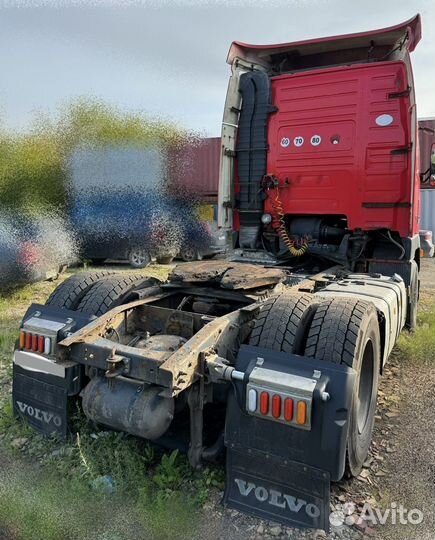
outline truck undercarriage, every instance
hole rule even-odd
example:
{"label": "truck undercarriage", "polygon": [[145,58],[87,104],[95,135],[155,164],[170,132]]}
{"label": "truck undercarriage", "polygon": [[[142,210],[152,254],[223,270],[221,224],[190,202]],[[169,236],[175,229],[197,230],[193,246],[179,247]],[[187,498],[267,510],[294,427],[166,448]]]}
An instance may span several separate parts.
{"label": "truck undercarriage", "polygon": [[[289,523],[327,528],[329,481],[341,479],[346,466],[350,434],[359,438],[358,428],[352,427],[352,417],[371,433],[378,374],[404,324],[405,287],[402,278],[351,274],[338,266],[314,275],[296,274],[284,269],[259,267],[245,263],[211,262],[176,266],[166,283],[142,282],[130,287],[122,302],[95,319],[92,314],[50,305],[32,305],[23,320],[19,346],[14,359],[14,409],[40,431],[68,434],[68,403],[79,397],[84,413],[92,422],[186,451],[192,467],[199,467],[203,461],[221,458],[226,446],[228,483],[225,499],[232,506]],[[366,337],[365,320],[368,316],[372,324],[371,352],[365,361],[366,352],[349,352],[350,361],[342,363],[343,353]],[[367,443],[354,445],[358,454],[350,465],[357,474],[368,449]],[[79,303],[86,306],[94,288],[117,279],[117,274],[98,278]],[[318,321],[328,315],[338,328]],[[41,352],[38,345],[49,340],[51,348]],[[318,328],[330,332],[329,337],[316,334]],[[303,500],[303,512],[293,510]],[[274,505],[277,492],[285,495]],[[261,504],[267,490],[269,504]],[[358,407],[353,396],[358,386]],[[325,350],[325,359],[320,359],[320,348]],[[362,355],[359,366],[352,361]],[[281,499],[294,501],[283,506]],[[107,299],[99,296],[100,305]]]}

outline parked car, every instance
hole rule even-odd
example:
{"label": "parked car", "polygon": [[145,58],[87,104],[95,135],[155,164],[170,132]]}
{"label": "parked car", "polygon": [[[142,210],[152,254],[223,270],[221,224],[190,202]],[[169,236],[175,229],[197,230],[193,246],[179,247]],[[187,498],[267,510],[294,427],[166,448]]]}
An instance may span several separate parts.
{"label": "parked car", "polygon": [[216,255],[225,253],[227,248],[225,235],[217,226],[216,222],[212,221],[212,222],[201,223],[204,230],[203,235],[199,235],[199,239],[192,234],[192,238],[187,238],[180,251],[177,258],[179,258],[186,262],[189,262],[215,256]]}
{"label": "parked car", "polygon": [[422,252],[423,257],[427,257],[432,258],[434,255],[435,248],[433,242],[433,235],[432,231],[426,230],[419,231],[420,237],[420,244]]}
{"label": "parked car", "polygon": [[107,259],[126,260],[135,268],[144,268],[154,259],[163,264],[169,263],[177,256],[186,261],[196,260],[223,251],[222,240],[215,224],[204,222],[198,212],[195,205],[180,197],[164,195],[159,191],[148,190],[145,194],[126,189],[115,192],[111,190],[96,194],[82,193],[74,200],[70,211],[71,217],[71,226],[79,240],[81,258],[90,260],[99,265]]}
{"label": "parked car", "polygon": [[32,282],[56,276],[60,269],[75,261],[75,244],[73,238],[61,219],[57,217],[32,218],[23,216],[8,216],[0,218],[0,284],[2,288],[24,283]]}

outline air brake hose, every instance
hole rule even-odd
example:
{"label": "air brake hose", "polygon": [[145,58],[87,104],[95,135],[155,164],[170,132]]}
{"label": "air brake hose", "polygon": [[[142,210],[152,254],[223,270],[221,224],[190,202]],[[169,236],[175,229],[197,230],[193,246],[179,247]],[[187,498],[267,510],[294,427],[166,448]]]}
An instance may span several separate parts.
{"label": "air brake hose", "polygon": [[275,197],[274,202],[272,199],[272,206],[277,216],[279,221],[279,225],[277,231],[279,235],[285,244],[289,251],[292,256],[299,257],[305,254],[308,248],[308,244],[306,240],[303,241],[300,247],[295,247],[295,243],[289,236],[286,228],[285,221],[285,215],[283,209],[282,203],[279,196],[279,186],[275,184],[274,189],[275,193]]}

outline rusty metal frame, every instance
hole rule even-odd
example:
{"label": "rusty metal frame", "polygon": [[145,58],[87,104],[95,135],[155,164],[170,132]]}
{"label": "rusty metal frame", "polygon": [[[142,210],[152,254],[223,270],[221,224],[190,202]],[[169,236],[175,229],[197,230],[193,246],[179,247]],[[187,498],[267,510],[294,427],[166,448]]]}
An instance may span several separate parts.
{"label": "rusty metal frame", "polygon": [[[251,324],[265,298],[259,298],[258,301],[212,320],[206,324],[183,345],[164,361],[159,364],[159,359],[153,356],[152,352],[117,343],[103,338],[109,328],[118,326],[127,321],[128,313],[137,308],[164,298],[183,292],[185,288],[181,287],[176,289],[163,289],[161,294],[155,295],[114,308],[90,323],[73,335],[59,343],[61,359],[70,359],[102,369],[105,360],[112,354],[124,356],[130,367],[130,376],[139,378],[147,382],[162,385],[162,396],[175,397],[195,383],[198,378],[201,360],[209,355],[216,355],[230,359],[235,357],[239,346],[249,334]],[[288,290],[314,292],[335,278],[334,274],[343,268],[333,267],[329,270],[307,277],[296,285],[286,288]],[[275,289],[281,290],[282,286],[278,283]]]}
{"label": "rusty metal frame", "polygon": [[110,327],[118,327],[124,320],[129,311],[146,304],[148,304],[176,294],[179,290],[163,292],[160,294],[151,296],[116,307],[107,312],[91,322],[72,335],[59,342],[58,346],[67,349],[76,344],[81,343],[90,343],[102,337]]}
{"label": "rusty metal frame", "polygon": [[[241,336],[247,333],[247,326],[254,317],[261,304],[252,304],[210,321],[164,362],[159,367],[157,359],[153,359],[149,351],[137,349],[108,340],[103,337],[109,328],[121,325],[130,311],[146,304],[177,294],[181,289],[165,291],[161,294],[138,300],[114,308],[59,343],[59,354],[61,359],[71,358],[78,362],[82,358],[84,364],[92,367],[103,368],[104,364],[102,357],[107,358],[113,353],[131,359],[130,366],[130,375],[139,377],[149,382],[163,385],[166,389],[162,394],[175,397],[194,383],[199,366],[201,354],[216,353],[225,357],[229,354],[235,353]],[[143,362],[143,368],[138,367],[137,362]]]}

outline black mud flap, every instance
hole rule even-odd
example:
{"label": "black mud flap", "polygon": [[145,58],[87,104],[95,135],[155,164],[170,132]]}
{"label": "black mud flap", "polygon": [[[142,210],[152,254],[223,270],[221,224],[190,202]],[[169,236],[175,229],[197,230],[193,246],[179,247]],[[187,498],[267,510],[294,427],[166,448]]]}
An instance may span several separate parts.
{"label": "black mud flap", "polygon": [[[349,412],[351,408],[355,373],[350,367],[253,346],[241,345],[236,361],[236,369],[244,375],[243,379],[233,380],[232,389],[228,396],[225,430],[225,444],[227,448],[227,483],[225,499],[228,505],[290,526],[307,527],[329,530],[329,490],[331,481],[339,481],[344,475]],[[268,416],[260,414],[258,396],[261,392],[270,396],[281,395],[280,404],[289,396],[291,402],[298,401],[305,395],[309,404],[310,416],[304,428],[283,421],[282,406],[274,418],[267,409]],[[248,386],[257,396],[253,408],[249,413]],[[309,387],[309,393],[301,393]]]}
{"label": "black mud flap", "polygon": [[248,452],[234,449],[228,449],[227,456],[227,480],[224,501],[227,505],[244,512],[253,514],[263,518],[291,526],[304,527],[329,530],[329,516],[330,478],[327,472],[289,460],[252,450]]}
{"label": "black mud flap", "polygon": [[28,370],[14,363],[13,368],[13,408],[16,415],[26,420],[35,431],[45,435],[57,434],[65,439],[68,431],[68,397],[71,393],[71,384],[75,385],[80,378],[79,366],[67,368],[67,376],[64,378],[45,373]]}

